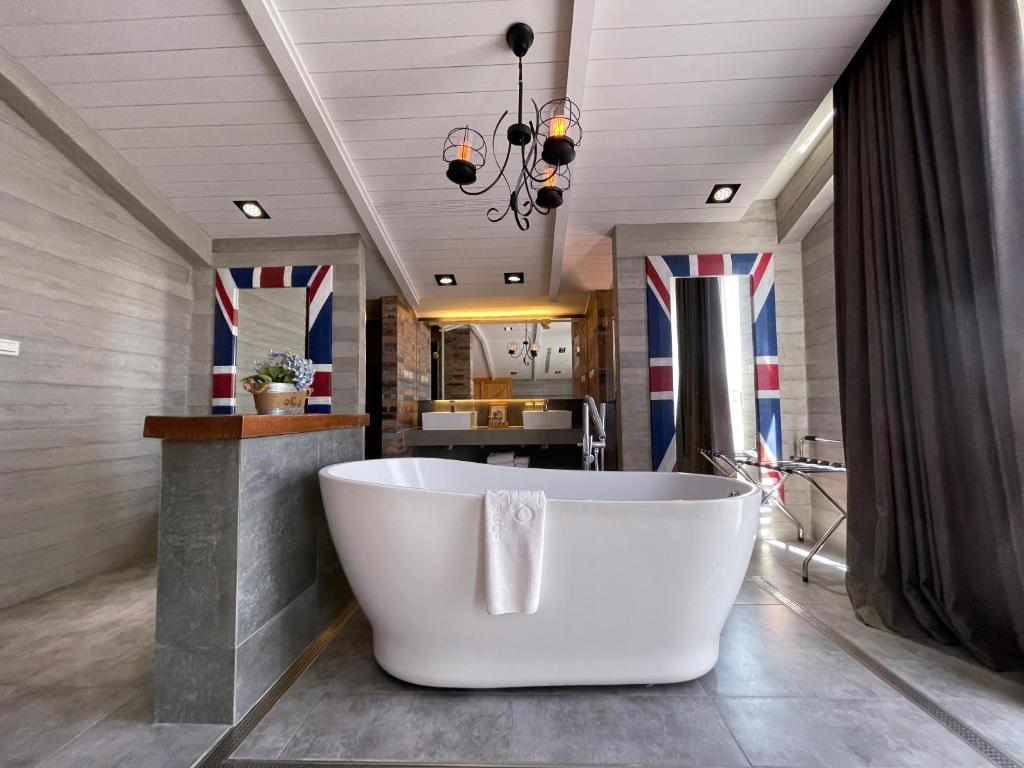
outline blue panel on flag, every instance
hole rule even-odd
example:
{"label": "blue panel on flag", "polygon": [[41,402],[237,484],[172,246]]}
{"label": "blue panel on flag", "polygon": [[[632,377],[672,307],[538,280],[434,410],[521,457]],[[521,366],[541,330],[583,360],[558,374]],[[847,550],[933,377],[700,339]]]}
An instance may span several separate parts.
{"label": "blue panel on flag", "polygon": [[[673,276],[678,277],[686,277],[690,276],[690,259],[689,255],[672,255],[662,257],[669,268]],[[665,286],[671,290],[671,286]]]}
{"label": "blue panel on flag", "polygon": [[296,266],[292,268],[291,279],[291,284],[293,287],[306,286],[308,285],[317,267],[315,266]]}
{"label": "blue panel on flag", "polygon": [[306,404],[306,413],[320,413],[327,414],[331,413],[331,405],[327,404]]}
{"label": "blue panel on flag", "polygon": [[253,285],[254,268],[231,268],[230,271],[232,278],[239,289],[251,289]]}
{"label": "blue panel on flag", "polygon": [[671,324],[657,296],[652,288],[648,286],[647,295],[649,357],[672,357],[672,350]]}
{"label": "blue panel on flag", "polygon": [[652,400],[650,404],[651,416],[652,464],[652,469],[657,470],[661,462],[669,448],[674,434],[674,405],[671,399],[665,400]]}
{"label": "blue panel on flag", "polygon": [[307,342],[307,356],[315,364],[327,364],[332,362],[332,309],[333,295],[328,295],[318,316],[309,331]]}
{"label": "blue panel on flag", "polygon": [[230,415],[234,414],[235,410],[234,406],[216,405],[211,407],[211,413],[214,415]]}
{"label": "blue panel on flag", "polygon": [[781,401],[777,398],[760,398],[757,402],[757,409],[759,433],[765,444],[774,454],[774,459],[780,459],[782,448],[781,423]]}
{"label": "blue panel on flag", "polygon": [[736,275],[743,274],[749,274],[751,273],[758,254],[754,253],[749,253],[735,254],[732,254],[732,274]]}
{"label": "blue panel on flag", "polygon": [[776,323],[775,288],[774,284],[769,291],[762,309],[755,319],[754,328],[754,339],[755,355],[761,357],[778,355]]}
{"label": "blue panel on flag", "polygon": [[213,366],[228,366],[235,365],[236,345],[236,339],[219,305],[216,301],[214,307],[214,333]]}

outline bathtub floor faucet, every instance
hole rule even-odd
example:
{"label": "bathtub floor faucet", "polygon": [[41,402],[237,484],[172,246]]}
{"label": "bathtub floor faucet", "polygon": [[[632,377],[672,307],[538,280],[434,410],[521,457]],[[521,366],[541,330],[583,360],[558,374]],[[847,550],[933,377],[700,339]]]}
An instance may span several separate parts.
{"label": "bathtub floor faucet", "polygon": [[592,396],[586,395],[583,407],[583,436],[582,441],[579,445],[582,449],[582,469],[600,471],[604,470],[604,450],[606,446],[606,431],[605,426],[606,404],[602,403],[599,408]]}

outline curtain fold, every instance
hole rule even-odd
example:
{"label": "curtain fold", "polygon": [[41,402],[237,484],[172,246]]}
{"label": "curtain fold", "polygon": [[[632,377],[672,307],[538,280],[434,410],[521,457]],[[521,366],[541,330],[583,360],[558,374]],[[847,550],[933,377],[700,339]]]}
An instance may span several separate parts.
{"label": "curtain fold", "polygon": [[1024,50],[1016,0],[894,0],[835,86],[836,281],[841,403],[848,470],[848,592],[861,620],[905,634],[962,643],[984,663],[997,668],[1024,668],[1024,212]]}
{"label": "curtain fold", "polygon": [[734,450],[733,443],[726,359],[726,348],[722,304],[723,280],[703,277],[675,279],[679,377],[678,386],[679,400],[676,435],[678,471],[702,474],[715,474],[714,469],[700,453],[701,449]]}

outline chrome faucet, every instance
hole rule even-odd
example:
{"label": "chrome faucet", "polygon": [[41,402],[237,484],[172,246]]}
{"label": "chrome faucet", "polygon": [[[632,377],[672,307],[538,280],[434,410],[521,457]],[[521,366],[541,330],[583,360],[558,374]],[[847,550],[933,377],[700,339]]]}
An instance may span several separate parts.
{"label": "chrome faucet", "polygon": [[[603,402],[599,409],[592,396],[586,395],[583,407],[583,437],[581,445],[582,451],[582,469],[600,471],[604,470],[604,450],[606,446],[606,432],[605,425],[606,407]],[[595,435],[590,431],[593,425]]]}
{"label": "chrome faucet", "polygon": [[548,412],[549,410],[549,404],[548,400],[544,399],[542,405],[542,411],[544,412]]}

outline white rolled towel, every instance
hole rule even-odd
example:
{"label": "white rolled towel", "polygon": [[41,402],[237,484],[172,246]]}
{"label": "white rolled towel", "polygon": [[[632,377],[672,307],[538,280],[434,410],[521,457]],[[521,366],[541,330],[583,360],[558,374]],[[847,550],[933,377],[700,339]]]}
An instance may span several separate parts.
{"label": "white rolled towel", "polygon": [[513,452],[496,452],[488,455],[487,459],[487,463],[491,465],[506,466],[514,466],[515,457]]}
{"label": "white rolled towel", "polygon": [[514,466],[517,467],[525,468],[529,467],[530,461],[529,456],[522,456],[520,457],[515,457],[514,462]]}
{"label": "white rolled towel", "polygon": [[546,498],[543,491],[511,490],[488,490],[484,498],[486,609],[491,616],[509,613],[535,613],[539,606],[544,540]]}

